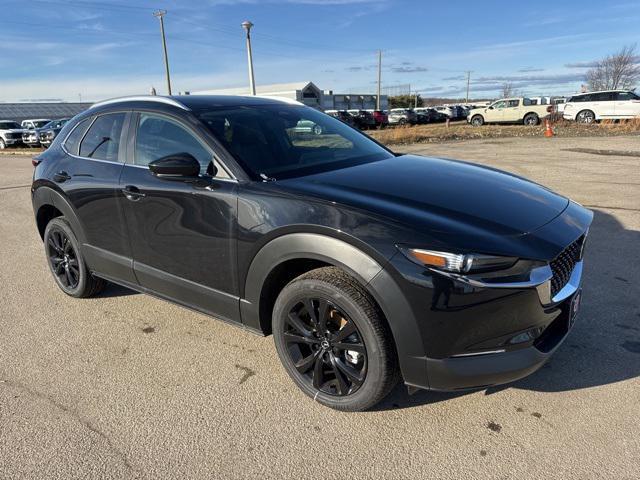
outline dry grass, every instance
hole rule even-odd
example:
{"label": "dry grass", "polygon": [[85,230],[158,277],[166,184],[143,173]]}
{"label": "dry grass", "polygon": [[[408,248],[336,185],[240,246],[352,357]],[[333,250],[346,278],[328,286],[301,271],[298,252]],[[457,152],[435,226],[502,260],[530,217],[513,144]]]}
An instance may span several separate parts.
{"label": "dry grass", "polygon": [[[543,136],[545,126],[541,125],[534,127],[529,127],[521,125],[486,125],[479,127],[474,127],[464,122],[454,122],[447,128],[445,124],[435,124],[390,128],[367,133],[385,145],[392,145],[416,143],[429,143],[460,140],[492,138]],[[640,134],[640,119],[613,121],[604,121],[597,124],[587,125],[561,120],[552,125],[555,135],[562,137],[591,136],[607,136]]]}

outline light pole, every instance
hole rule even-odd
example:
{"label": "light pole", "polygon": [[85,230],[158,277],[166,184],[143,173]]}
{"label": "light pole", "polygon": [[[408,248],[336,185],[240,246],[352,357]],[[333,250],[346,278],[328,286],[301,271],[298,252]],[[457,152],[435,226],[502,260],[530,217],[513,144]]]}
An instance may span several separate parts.
{"label": "light pole", "polygon": [[159,18],[161,33],[165,67],[168,95],[172,95],[171,88],[171,83],[170,78],[168,58],[164,27],[163,17],[168,12],[165,10],[157,10],[152,14],[158,18]]}
{"label": "light pole", "polygon": [[241,25],[246,32],[246,38],[248,59],[249,79],[250,91],[251,95],[256,95],[255,82],[253,69],[252,52],[250,35],[250,31],[253,25],[250,21],[244,21]]}

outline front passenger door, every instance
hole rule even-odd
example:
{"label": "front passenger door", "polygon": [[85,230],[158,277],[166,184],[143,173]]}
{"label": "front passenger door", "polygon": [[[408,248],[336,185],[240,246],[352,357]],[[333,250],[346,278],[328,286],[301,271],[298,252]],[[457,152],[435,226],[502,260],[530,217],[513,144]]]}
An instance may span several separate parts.
{"label": "front passenger door", "polygon": [[[121,196],[132,246],[135,274],[141,287],[196,309],[217,315],[233,321],[239,321],[239,302],[236,272],[236,232],[237,184],[216,160],[212,151],[194,131],[177,119],[163,114],[141,112],[133,121],[135,136],[129,141],[129,155],[120,180]],[[177,153],[188,153],[197,159],[201,166],[201,176],[193,178],[157,177],[148,168],[148,163]],[[217,171],[216,176],[207,175],[214,166]]]}

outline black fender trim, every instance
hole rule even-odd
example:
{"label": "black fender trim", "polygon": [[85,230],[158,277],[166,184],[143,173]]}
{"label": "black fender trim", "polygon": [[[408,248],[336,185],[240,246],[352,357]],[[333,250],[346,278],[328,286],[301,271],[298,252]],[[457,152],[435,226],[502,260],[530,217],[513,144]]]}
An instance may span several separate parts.
{"label": "black fender trim", "polygon": [[50,205],[54,207],[62,213],[70,224],[74,233],[81,244],[86,243],[86,236],[79,220],[72,206],[64,196],[52,188],[45,186],[41,186],[33,191],[32,198],[34,213],[37,219],[37,214],[42,206]]}
{"label": "black fender trim", "polygon": [[241,319],[244,326],[253,330],[262,330],[259,317],[260,300],[264,283],[271,271],[283,262],[295,259],[308,259],[319,260],[343,269],[357,279],[369,292],[379,304],[390,326],[394,339],[403,376],[405,383],[428,389],[425,351],[421,333],[414,315],[399,286],[390,274],[374,259],[354,246],[342,240],[324,235],[308,233],[292,233],[276,238],[265,245],[255,256],[248,270],[245,285],[245,297],[240,302]]}

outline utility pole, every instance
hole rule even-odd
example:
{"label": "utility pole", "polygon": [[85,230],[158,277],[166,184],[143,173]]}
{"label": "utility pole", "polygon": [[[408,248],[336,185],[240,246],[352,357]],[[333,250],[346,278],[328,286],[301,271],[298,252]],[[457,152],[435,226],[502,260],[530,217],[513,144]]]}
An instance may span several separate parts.
{"label": "utility pole", "polygon": [[250,35],[250,31],[253,25],[250,21],[244,21],[241,25],[246,32],[246,39],[248,59],[249,79],[250,90],[250,94],[254,96],[256,95],[255,81],[253,67],[252,52]]}
{"label": "utility pole", "polygon": [[418,106],[418,93],[417,89],[414,93],[414,108],[417,108]]}
{"label": "utility pole", "polygon": [[382,51],[378,49],[378,67],[377,88],[377,97],[376,110],[380,111],[381,109],[381,69],[382,55]]}
{"label": "utility pole", "polygon": [[169,68],[167,49],[166,42],[164,27],[163,17],[168,12],[165,10],[158,10],[153,13],[155,17],[159,18],[161,34],[163,50],[167,85],[168,95],[172,95]]}
{"label": "utility pole", "polygon": [[469,102],[469,95],[470,83],[470,79],[471,71],[467,71],[467,81],[466,98],[466,102],[464,103],[468,104]]}

